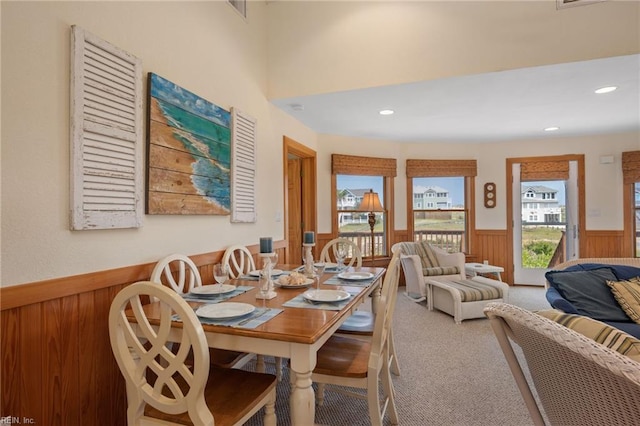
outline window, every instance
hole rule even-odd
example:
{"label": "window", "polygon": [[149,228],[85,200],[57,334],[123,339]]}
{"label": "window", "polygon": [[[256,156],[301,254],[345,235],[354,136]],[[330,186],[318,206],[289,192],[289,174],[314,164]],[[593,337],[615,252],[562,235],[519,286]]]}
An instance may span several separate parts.
{"label": "window", "polygon": [[[346,238],[355,242],[361,250],[365,259],[372,255],[372,240],[374,257],[389,255],[390,235],[393,211],[393,179],[396,173],[396,160],[376,158],[351,156],[332,154],[332,196],[334,200],[333,228],[332,233],[334,237]],[[372,191],[377,193],[384,212],[374,212],[376,220],[372,239],[371,229],[368,222],[368,212],[360,210],[360,205],[366,192]]]}
{"label": "window", "polygon": [[[413,192],[413,204],[408,207],[408,226],[414,241],[425,240],[434,245],[450,252],[469,252],[469,238],[474,227],[473,207],[469,200],[474,189],[474,183],[476,172],[476,160],[407,160],[407,189]],[[433,198],[422,206],[416,202],[417,194]]]}

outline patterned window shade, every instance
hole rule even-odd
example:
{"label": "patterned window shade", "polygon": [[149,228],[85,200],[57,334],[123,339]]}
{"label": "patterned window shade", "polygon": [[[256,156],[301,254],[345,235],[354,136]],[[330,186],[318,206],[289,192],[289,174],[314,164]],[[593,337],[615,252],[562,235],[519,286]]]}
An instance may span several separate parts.
{"label": "patterned window shade", "polygon": [[631,151],[627,152],[622,152],[622,160],[623,182],[626,184],[632,184],[636,182],[640,182],[640,151]]}
{"label": "patterned window shade", "polygon": [[473,177],[477,176],[477,160],[416,160],[408,159],[406,162],[406,176],[410,178],[417,177],[452,177],[456,176]]}
{"label": "patterned window shade", "polygon": [[569,180],[569,161],[560,160],[558,161],[550,161],[526,162],[521,164],[521,180],[524,181],[559,180]]}
{"label": "patterned window shade", "polygon": [[142,85],[142,64],[139,59],[76,26],[72,26],[71,47],[71,198],[71,229],[76,230],[119,228],[136,228],[142,225],[143,210]]}
{"label": "patterned window shade", "polygon": [[395,177],[397,174],[397,159],[383,158],[352,156],[348,155],[332,154],[332,174],[374,176]]}

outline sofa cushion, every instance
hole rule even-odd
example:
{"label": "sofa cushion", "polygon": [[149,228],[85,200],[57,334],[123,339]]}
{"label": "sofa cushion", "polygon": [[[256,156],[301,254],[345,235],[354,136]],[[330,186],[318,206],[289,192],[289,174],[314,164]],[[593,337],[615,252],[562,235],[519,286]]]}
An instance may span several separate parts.
{"label": "sofa cushion", "polygon": [[423,276],[432,276],[453,275],[460,274],[459,268],[456,266],[450,266],[446,267],[436,267],[422,268]]}
{"label": "sofa cushion", "polygon": [[601,263],[582,263],[569,266],[562,271],[590,270],[603,268],[607,268],[611,269],[614,274],[620,280],[628,280],[631,278],[640,276],[640,268],[628,265],[605,264]]}
{"label": "sofa cushion", "polygon": [[[419,242],[403,242],[399,243],[401,253],[407,255],[418,255],[421,261],[423,270],[426,268],[437,268],[440,266],[435,253],[429,244],[423,240]],[[424,272],[425,276],[430,274]],[[433,275],[443,275],[434,273]]]}
{"label": "sofa cushion", "polygon": [[636,277],[629,280],[615,281],[607,281],[608,284],[615,298],[627,315],[634,321],[640,325],[640,277]]}
{"label": "sofa cushion", "polygon": [[618,281],[610,267],[605,267],[591,270],[563,271],[549,271],[545,275],[550,284],[557,289],[561,296],[569,301],[576,309],[579,314],[603,321],[631,321],[615,299],[606,281]]}
{"label": "sofa cushion", "polygon": [[637,339],[622,331],[603,323],[581,315],[568,314],[555,310],[546,310],[542,311],[538,311],[537,314],[554,321],[585,336],[640,363],[640,340]]}

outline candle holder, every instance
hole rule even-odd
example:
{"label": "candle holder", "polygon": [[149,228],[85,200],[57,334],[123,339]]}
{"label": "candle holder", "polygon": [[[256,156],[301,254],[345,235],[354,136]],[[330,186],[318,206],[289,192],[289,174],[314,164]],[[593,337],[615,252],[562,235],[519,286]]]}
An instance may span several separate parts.
{"label": "candle holder", "polygon": [[274,298],[278,295],[274,290],[274,286],[273,282],[271,278],[271,273],[272,269],[271,258],[276,253],[259,253],[258,255],[261,259],[262,266],[262,270],[260,271],[259,284],[259,290],[256,295],[256,299],[270,300]]}
{"label": "candle holder", "polygon": [[313,258],[312,249],[316,244],[303,244],[304,256],[304,266],[303,273],[306,277],[310,278],[314,278],[314,262]]}

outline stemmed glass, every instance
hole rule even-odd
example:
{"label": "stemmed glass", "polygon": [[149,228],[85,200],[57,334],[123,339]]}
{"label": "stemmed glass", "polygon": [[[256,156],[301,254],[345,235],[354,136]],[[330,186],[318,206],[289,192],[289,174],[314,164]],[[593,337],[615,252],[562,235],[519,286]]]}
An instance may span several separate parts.
{"label": "stemmed glass", "polygon": [[335,254],[338,265],[337,266],[337,270],[340,271],[344,268],[344,261],[346,257],[347,253],[346,252],[346,247],[342,244],[337,244]]}
{"label": "stemmed glass", "polygon": [[319,291],[320,287],[320,280],[324,272],[326,264],[323,262],[315,262],[313,266],[315,278],[317,279],[317,288]]}
{"label": "stemmed glass", "polygon": [[213,272],[215,281],[220,285],[221,285],[226,282],[229,278],[229,269],[227,265],[220,263],[214,265],[214,267]]}

